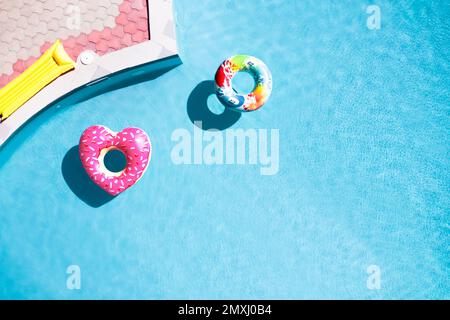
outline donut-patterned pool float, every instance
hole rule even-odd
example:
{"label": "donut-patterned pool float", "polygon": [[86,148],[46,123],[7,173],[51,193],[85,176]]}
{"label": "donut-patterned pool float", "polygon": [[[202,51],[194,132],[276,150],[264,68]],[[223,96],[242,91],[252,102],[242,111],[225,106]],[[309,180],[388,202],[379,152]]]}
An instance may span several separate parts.
{"label": "donut-patterned pool float", "polygon": [[[253,111],[258,109],[264,105],[270,96],[272,89],[272,76],[267,66],[260,60],[254,57],[247,55],[236,55],[224,61],[220,66],[215,75],[216,93],[217,96],[224,106],[234,110],[243,111]],[[253,78],[255,82],[254,90],[250,93],[245,95],[240,94],[235,91],[232,86],[232,80],[236,73],[241,71],[249,73]]]}
{"label": "donut-patterned pool float", "polygon": [[[79,144],[79,153],[82,164],[90,178],[95,183],[111,195],[115,196],[124,191],[136,183],[142,176],[145,172],[149,163],[151,155],[151,143],[149,137],[142,129],[136,128],[127,128],[117,133],[102,125],[95,125],[86,129],[81,136]],[[112,172],[107,169],[104,163],[104,157],[110,150],[119,150],[126,156],[126,166],[121,172]]]}

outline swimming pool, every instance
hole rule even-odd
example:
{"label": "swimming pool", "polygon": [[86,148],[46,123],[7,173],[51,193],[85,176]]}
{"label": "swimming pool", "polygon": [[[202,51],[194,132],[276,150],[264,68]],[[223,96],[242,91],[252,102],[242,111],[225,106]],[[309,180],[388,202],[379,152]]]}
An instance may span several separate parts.
{"label": "swimming pool", "polygon": [[[450,43],[449,4],[445,1],[376,1],[381,13],[381,28],[373,30],[367,27],[367,2],[252,0],[204,1],[202,6],[194,6],[190,0],[174,0],[179,50],[183,64],[155,79],[110,92],[70,106],[52,106],[27,125],[0,150],[0,180],[3,186],[0,201],[0,298],[82,298],[147,298],[151,299],[204,298],[286,298],[450,298],[449,211],[449,159]],[[154,149],[148,171],[137,185],[114,199],[99,193],[83,178],[76,155],[78,140],[84,129],[93,124],[104,124],[116,131],[135,125],[148,131]],[[203,128],[218,127],[225,143],[227,130],[240,129],[279,134],[279,166],[272,174],[261,174],[261,164],[202,164],[177,164],[173,157],[174,132],[199,132],[192,120],[203,120]],[[198,110],[207,101],[212,109],[216,107],[210,83],[220,62],[239,52],[261,58],[271,68],[274,84],[271,100],[259,111],[248,114],[226,114],[215,116]],[[73,264],[81,269],[81,290],[68,290],[66,269]],[[370,286],[371,270],[378,270],[380,289]]]}

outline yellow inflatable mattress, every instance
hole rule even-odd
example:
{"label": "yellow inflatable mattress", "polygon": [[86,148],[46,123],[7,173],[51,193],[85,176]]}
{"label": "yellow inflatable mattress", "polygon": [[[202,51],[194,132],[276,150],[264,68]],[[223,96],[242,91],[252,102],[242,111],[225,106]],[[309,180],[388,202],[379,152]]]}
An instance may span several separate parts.
{"label": "yellow inflatable mattress", "polygon": [[57,40],[37,61],[16,78],[0,90],[0,122],[7,118],[43,88],[61,75],[75,68],[75,63],[66,52],[61,42]]}

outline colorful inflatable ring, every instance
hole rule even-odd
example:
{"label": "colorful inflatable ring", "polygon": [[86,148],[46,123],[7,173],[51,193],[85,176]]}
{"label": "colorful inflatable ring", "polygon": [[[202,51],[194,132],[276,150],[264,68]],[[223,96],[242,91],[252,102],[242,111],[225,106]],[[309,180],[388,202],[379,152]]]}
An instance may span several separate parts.
{"label": "colorful inflatable ring", "polygon": [[[84,131],[80,139],[79,146],[79,152],[82,164],[91,180],[110,194],[114,196],[124,191],[136,183],[142,176],[145,172],[150,161],[151,153],[151,145],[149,137],[142,129],[136,128],[127,128],[117,134],[108,128],[100,125],[96,125],[88,128]],[[119,150],[125,154],[127,162],[125,169],[119,172],[112,172],[107,169],[104,163],[104,157],[110,150]]]}
{"label": "colorful inflatable ring", "polygon": [[[215,76],[216,94],[218,98],[224,106],[234,110],[243,111],[253,111],[258,109],[266,103],[272,91],[272,79],[270,71],[262,61],[254,57],[247,55],[236,55],[223,62],[217,71]],[[237,93],[232,86],[232,80],[236,73],[241,71],[246,72],[253,76],[255,83],[254,89],[251,93],[244,95]]]}

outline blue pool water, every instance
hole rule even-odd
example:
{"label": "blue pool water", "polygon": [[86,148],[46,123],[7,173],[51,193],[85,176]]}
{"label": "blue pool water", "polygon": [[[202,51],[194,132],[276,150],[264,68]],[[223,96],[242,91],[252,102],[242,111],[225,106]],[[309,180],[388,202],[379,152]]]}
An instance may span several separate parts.
{"label": "blue pool water", "polygon": [[[450,298],[449,216],[450,94],[450,9],[448,1],[375,1],[381,10],[381,29],[367,29],[367,1],[205,0],[200,7],[189,0],[175,0],[177,35],[183,64],[155,79],[114,91],[71,106],[51,107],[31,122],[0,151],[0,298],[153,298],[289,298]],[[263,60],[272,70],[274,87],[271,99],[260,111],[240,116],[227,115],[215,122],[235,129],[279,129],[279,169],[276,175],[260,175],[260,165],[175,165],[171,157],[173,132],[181,127],[193,132],[192,111],[197,98],[196,89],[206,91],[221,60],[237,53],[251,54]],[[147,173],[138,184],[113,200],[96,192],[83,178],[76,157],[78,138],[86,127],[100,123],[118,131],[131,125],[145,129],[152,140],[153,156]],[[68,290],[66,268],[76,264],[81,270],[81,290]],[[372,265],[379,267],[380,290],[369,290],[367,268]],[[210,96],[208,104],[219,113],[217,103]]]}

